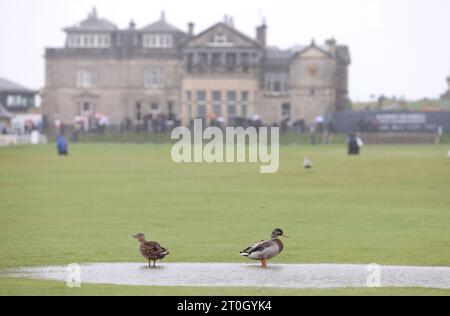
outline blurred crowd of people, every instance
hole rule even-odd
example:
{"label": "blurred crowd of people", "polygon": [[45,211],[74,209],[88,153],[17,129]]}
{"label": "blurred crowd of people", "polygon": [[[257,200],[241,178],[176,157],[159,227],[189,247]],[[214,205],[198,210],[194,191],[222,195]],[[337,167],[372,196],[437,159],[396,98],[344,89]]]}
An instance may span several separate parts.
{"label": "blurred crowd of people", "polygon": [[[163,113],[155,114],[148,114],[141,117],[137,122],[129,118],[124,119],[118,126],[110,126],[110,122],[109,117],[101,113],[96,113],[90,116],[76,116],[74,119],[74,125],[69,128],[69,134],[72,141],[77,141],[79,136],[85,133],[90,133],[103,134],[109,130],[121,133],[166,133],[181,125],[181,121],[177,119],[174,115],[167,115]],[[312,145],[321,142],[325,144],[332,143],[335,128],[331,119],[326,119],[321,116],[317,116],[312,124],[308,125],[304,120],[291,121],[290,117],[285,117],[279,122],[274,122],[268,126],[280,128],[280,133],[287,133],[306,134],[310,135],[310,141]],[[259,127],[265,126],[261,118],[258,114],[253,115],[248,118],[240,117],[229,118],[228,120],[219,115],[211,114],[208,119],[203,119],[204,127],[211,126],[217,127],[223,129],[227,127],[244,127],[242,128],[255,127],[258,131]],[[55,131],[57,135],[65,134],[67,127],[62,121],[57,118],[54,122]],[[195,119],[191,119],[190,126],[192,129]]]}
{"label": "blurred crowd of people", "polygon": [[7,124],[3,126],[0,132],[3,135],[28,135],[32,133],[33,131],[37,131],[41,133],[43,127],[41,123],[37,123],[32,120],[26,120],[23,124],[23,126],[17,127],[12,127],[11,124]]}

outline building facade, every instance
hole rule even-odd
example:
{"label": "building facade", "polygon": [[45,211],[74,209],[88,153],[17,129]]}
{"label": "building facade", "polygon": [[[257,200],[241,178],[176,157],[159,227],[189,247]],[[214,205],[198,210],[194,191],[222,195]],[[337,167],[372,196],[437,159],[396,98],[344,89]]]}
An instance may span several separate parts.
{"label": "building facade", "polygon": [[0,78],[0,103],[4,106],[6,110],[12,113],[23,113],[28,111],[36,106],[36,99],[38,92],[34,90],[29,89],[19,84],[4,78]]}
{"label": "building facade", "polygon": [[120,29],[112,23],[99,17],[94,9],[85,20],[74,26],[64,29],[67,34],[65,48],[46,48],[46,78],[43,96],[43,108],[48,120],[59,120],[70,126],[78,116],[88,117],[100,113],[107,116],[111,125],[131,124],[139,126],[146,118],[160,116],[187,126],[194,118],[203,118],[207,122],[219,117],[228,124],[232,125],[241,120],[258,117],[267,125],[288,119],[292,122],[302,120],[307,124],[312,123],[315,117],[344,108],[348,102],[348,68],[350,61],[348,48],[330,40],[323,45],[317,45],[313,42],[309,45],[283,50],[266,45],[267,28],[265,24],[258,27],[254,39],[235,29],[231,19],[216,24],[198,34],[194,34],[194,24],[190,23],[186,33],[167,22],[163,13],[158,21],[138,30],[132,21],[127,29]]}
{"label": "building facade", "polygon": [[39,104],[39,92],[25,87],[8,79],[0,78],[0,134],[16,134],[29,133],[34,129],[42,130],[43,118]]}

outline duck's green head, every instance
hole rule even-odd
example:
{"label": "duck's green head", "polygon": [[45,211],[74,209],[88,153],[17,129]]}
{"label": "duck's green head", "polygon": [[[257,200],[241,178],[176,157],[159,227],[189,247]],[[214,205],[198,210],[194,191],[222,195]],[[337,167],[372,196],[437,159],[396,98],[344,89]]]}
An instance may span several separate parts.
{"label": "duck's green head", "polygon": [[286,235],[285,236],[283,230],[279,228],[277,228],[273,230],[272,235],[271,234],[272,239],[275,239],[281,236],[284,237],[290,237]]}

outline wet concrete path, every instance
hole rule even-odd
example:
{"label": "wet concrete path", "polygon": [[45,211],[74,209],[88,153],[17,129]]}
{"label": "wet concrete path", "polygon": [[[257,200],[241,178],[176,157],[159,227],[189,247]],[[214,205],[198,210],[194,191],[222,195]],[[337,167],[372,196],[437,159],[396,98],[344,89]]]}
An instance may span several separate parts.
{"label": "wet concrete path", "polygon": [[[378,284],[382,287],[418,287],[450,289],[450,267],[419,267],[397,266],[382,266],[378,268],[367,265],[339,264],[272,264],[265,270],[254,264],[220,263],[166,263],[162,262],[156,269],[150,268],[144,263],[98,263],[81,265],[81,282],[98,284],[158,286],[212,286],[235,287],[239,286],[252,287],[295,288],[328,288],[361,287]],[[64,266],[55,266],[51,267],[10,269],[9,274],[19,277],[62,281],[66,281],[69,275],[74,270],[69,270]]]}

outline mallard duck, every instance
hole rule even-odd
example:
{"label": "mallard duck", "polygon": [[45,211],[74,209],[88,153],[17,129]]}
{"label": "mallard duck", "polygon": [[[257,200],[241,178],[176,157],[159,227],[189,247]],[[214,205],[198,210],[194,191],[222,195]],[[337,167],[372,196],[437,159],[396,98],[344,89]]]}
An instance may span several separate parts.
{"label": "mallard duck", "polygon": [[169,251],[161,246],[159,243],[152,241],[146,241],[145,236],[143,233],[139,233],[135,235],[130,235],[139,241],[140,242],[140,246],[139,250],[143,257],[147,259],[149,262],[149,267],[151,267],[151,261],[153,261],[153,267],[156,267],[156,260],[160,260],[162,259],[169,254]]}
{"label": "mallard duck", "polygon": [[311,160],[310,160],[306,157],[305,156],[304,162],[303,164],[305,169],[311,169],[313,166],[313,164]]}
{"label": "mallard duck", "polygon": [[249,247],[240,252],[240,255],[248,258],[254,260],[261,260],[262,265],[263,269],[267,267],[267,260],[272,258],[281,253],[284,247],[282,242],[278,238],[279,236],[288,237],[284,234],[282,229],[277,228],[273,230],[271,236],[271,240],[264,240],[260,241]]}

